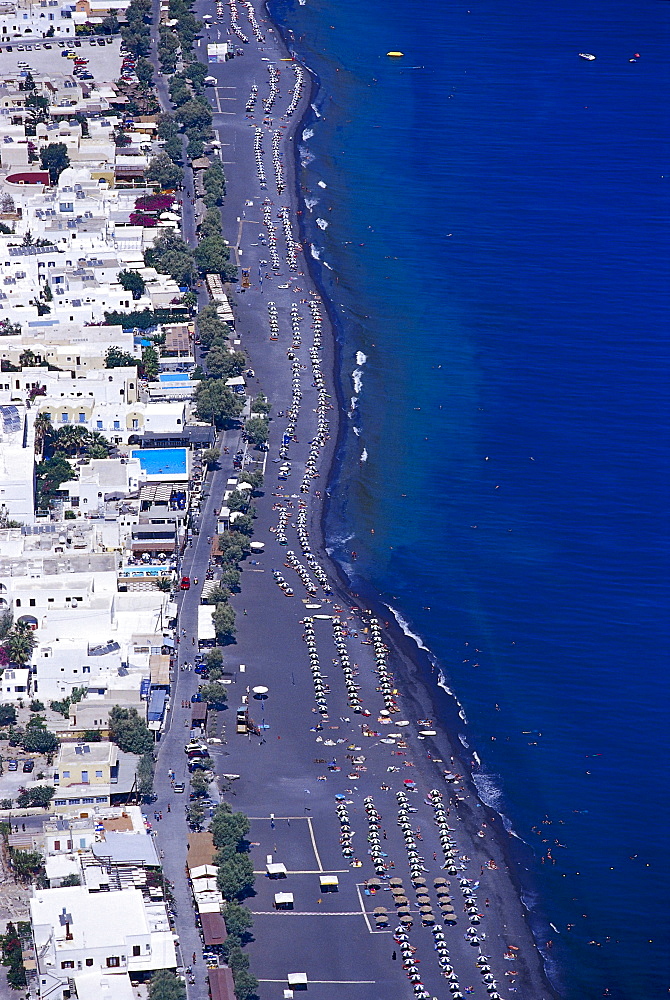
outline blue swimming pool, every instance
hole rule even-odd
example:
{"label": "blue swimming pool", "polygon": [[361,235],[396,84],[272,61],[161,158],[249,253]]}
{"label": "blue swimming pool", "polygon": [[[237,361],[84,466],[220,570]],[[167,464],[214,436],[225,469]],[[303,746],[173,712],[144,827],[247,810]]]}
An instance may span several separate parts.
{"label": "blue swimming pool", "polygon": [[163,372],[159,374],[159,380],[162,382],[187,382],[191,379],[188,373],[180,372]]}
{"label": "blue swimming pool", "polygon": [[187,471],[187,448],[156,448],[154,449],[139,449],[131,451],[132,457],[139,459],[143,471],[150,475],[185,475]]}

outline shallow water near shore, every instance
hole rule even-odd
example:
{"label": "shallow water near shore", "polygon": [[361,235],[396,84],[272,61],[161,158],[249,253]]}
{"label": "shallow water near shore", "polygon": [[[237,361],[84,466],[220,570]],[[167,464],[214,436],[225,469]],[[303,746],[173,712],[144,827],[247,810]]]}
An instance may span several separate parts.
{"label": "shallow water near shore", "polygon": [[[668,942],[666,841],[667,727],[667,460],[668,169],[667,54],[670,8],[652,1],[586,11],[574,1],[544,10],[530,3],[409,9],[395,0],[386,6],[310,1],[271,4],[272,14],[295,34],[295,50],[318,75],[321,86],[300,141],[307,239],[329,271],[321,273],[341,321],[342,387],[348,415],[327,524],[330,546],[354,585],[374,589],[434,656],[463,709],[462,735],[481,761],[479,792],[535,851],[531,871],[521,873],[547,941],[540,941],[554,980],[566,998],[667,996]],[[403,61],[384,56],[392,48],[406,52]],[[598,55],[594,63],[578,59],[582,50]]]}

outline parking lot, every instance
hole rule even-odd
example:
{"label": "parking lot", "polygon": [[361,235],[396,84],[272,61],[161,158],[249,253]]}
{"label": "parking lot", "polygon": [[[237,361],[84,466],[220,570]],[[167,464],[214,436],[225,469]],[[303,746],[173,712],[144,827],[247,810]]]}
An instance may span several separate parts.
{"label": "parking lot", "polygon": [[54,39],[31,42],[16,40],[11,43],[11,52],[7,51],[8,45],[0,46],[0,75],[19,72],[19,62],[27,63],[32,72],[38,72],[50,76],[61,73],[72,73],[73,61],[62,55],[70,47],[77,55],[89,60],[87,68],[97,81],[110,82],[119,78],[121,62],[120,51],[120,38],[117,36],[111,39],[111,44],[98,45],[97,41],[85,37],[75,40],[80,43],[76,48],[74,39],[67,42]]}

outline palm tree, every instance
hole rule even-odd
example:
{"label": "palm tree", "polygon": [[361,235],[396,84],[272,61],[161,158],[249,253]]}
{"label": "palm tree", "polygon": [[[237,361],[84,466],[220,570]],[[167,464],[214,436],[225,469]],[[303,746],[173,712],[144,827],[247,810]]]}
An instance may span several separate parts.
{"label": "palm tree", "polygon": [[168,576],[161,576],[154,579],[153,583],[156,589],[164,593],[167,593],[171,592],[173,584],[171,578]]}
{"label": "palm tree", "polygon": [[53,426],[49,415],[45,413],[39,413],[35,419],[34,426],[35,440],[34,445],[36,454],[42,457],[44,453],[45,444],[53,436]]}
{"label": "palm tree", "polygon": [[86,453],[89,457],[99,459],[108,457],[110,449],[110,444],[106,437],[98,431],[88,432],[88,437],[84,447]]}
{"label": "palm tree", "polygon": [[67,455],[75,455],[79,456],[88,441],[89,436],[89,432],[83,425],[71,424],[67,424],[59,428],[55,436],[54,446],[59,450],[61,450]]}
{"label": "palm tree", "polygon": [[37,640],[31,628],[23,623],[19,622],[14,626],[5,639],[3,645],[10,662],[12,662],[22,666],[28,663],[37,644]]}

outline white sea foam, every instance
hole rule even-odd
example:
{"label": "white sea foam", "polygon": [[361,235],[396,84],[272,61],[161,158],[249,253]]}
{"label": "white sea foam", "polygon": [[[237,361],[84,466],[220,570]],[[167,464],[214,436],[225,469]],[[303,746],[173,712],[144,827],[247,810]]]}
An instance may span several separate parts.
{"label": "white sea foam", "polygon": [[323,189],[327,189],[327,185],[324,181],[320,180],[317,182],[317,186],[318,186]]}
{"label": "white sea foam", "polygon": [[322,262],[323,266],[329,270],[333,270],[332,266],[327,263],[329,262],[323,261]]}
{"label": "white sea foam", "polygon": [[360,457],[360,462],[362,463],[367,462],[368,457],[368,453],[366,448],[364,447]]}
{"label": "white sea foam", "polygon": [[411,629],[408,623],[398,611],[388,604],[389,609],[393,615],[404,634],[408,637],[414,640],[417,646],[424,651],[428,651],[428,647],[423,642],[420,636],[416,635]]}
{"label": "white sea foam", "polygon": [[314,244],[310,244],[310,251],[313,258],[320,261],[321,259],[321,251],[316,248]]}
{"label": "white sea foam", "polygon": [[305,204],[309,211],[312,211],[313,209],[320,201],[316,198],[305,198]]}
{"label": "white sea foam", "polygon": [[362,389],[362,372],[358,369],[354,369],[351,376],[354,388],[355,393],[359,395]]}
{"label": "white sea foam", "polygon": [[304,167],[306,166],[315,160],[314,154],[305,146],[299,145],[300,164]]}
{"label": "white sea foam", "polygon": [[438,670],[438,676],[437,683],[448,695],[454,699],[459,709],[459,717],[467,724],[464,708],[453,690],[449,687],[443,672],[440,667]]}
{"label": "white sea foam", "polygon": [[322,116],[317,107],[313,104],[310,105],[313,111],[317,118],[321,118]]}
{"label": "white sea foam", "polygon": [[317,218],[316,220],[316,224],[318,225],[321,230],[326,230],[324,229],[328,228],[329,223],[325,220],[321,218]]}
{"label": "white sea foam", "polygon": [[484,772],[479,772],[472,775],[479,797],[485,805],[499,813],[503,796],[498,776]]}
{"label": "white sea foam", "polygon": [[352,427],[353,431],[356,436],[359,437],[361,433],[361,428],[354,426]]}
{"label": "white sea foam", "polygon": [[356,354],[356,361],[357,365],[361,366],[365,364],[367,360],[367,355],[363,352],[359,350]]}
{"label": "white sea foam", "polygon": [[465,749],[469,749],[469,744],[464,734],[463,734],[458,733],[458,738],[461,744]]}
{"label": "white sea foam", "polygon": [[351,415],[358,405],[358,401],[357,397],[353,396],[350,400],[350,407],[349,411]]}
{"label": "white sea foam", "polygon": [[314,131],[310,128],[306,128],[302,134],[302,140],[307,141],[314,136]]}

